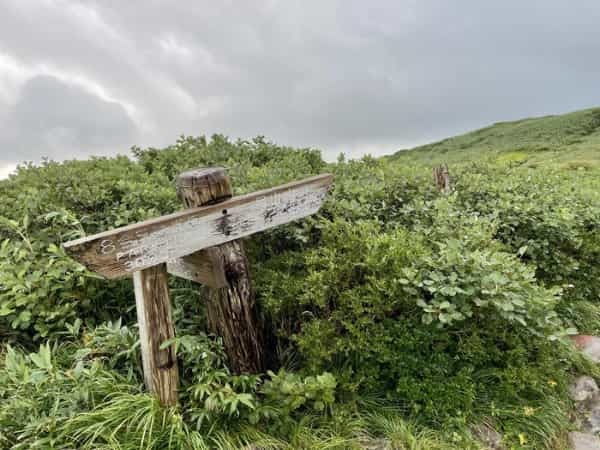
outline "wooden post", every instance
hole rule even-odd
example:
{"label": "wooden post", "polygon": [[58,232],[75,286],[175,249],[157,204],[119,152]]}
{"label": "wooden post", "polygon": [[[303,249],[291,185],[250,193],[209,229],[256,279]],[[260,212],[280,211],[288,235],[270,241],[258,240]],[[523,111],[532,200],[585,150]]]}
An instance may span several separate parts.
{"label": "wooden post", "polygon": [[[203,250],[202,258],[213,262],[212,275],[211,279],[223,281],[211,287],[207,308],[208,324],[209,330],[216,335],[222,337],[231,370],[235,373],[256,373],[264,371],[264,348],[262,327],[258,320],[254,296],[251,286],[248,265],[243,245],[240,240],[233,240],[226,243]],[[232,189],[230,179],[224,168],[215,167],[192,170],[178,175],[176,184],[178,196],[188,208],[220,203],[232,197]],[[235,224],[225,208],[216,227],[223,233],[228,235],[239,224]]]}
{"label": "wooden post", "polygon": [[174,345],[161,349],[162,344],[175,336],[168,285],[168,277],[165,263],[135,272],[133,275],[141,348],[145,383],[148,390],[158,398],[163,405],[170,406],[177,404],[178,370]]}
{"label": "wooden post", "polygon": [[439,190],[445,193],[449,193],[451,190],[451,185],[450,181],[449,170],[447,164],[437,167],[433,167],[433,175],[434,181]]}

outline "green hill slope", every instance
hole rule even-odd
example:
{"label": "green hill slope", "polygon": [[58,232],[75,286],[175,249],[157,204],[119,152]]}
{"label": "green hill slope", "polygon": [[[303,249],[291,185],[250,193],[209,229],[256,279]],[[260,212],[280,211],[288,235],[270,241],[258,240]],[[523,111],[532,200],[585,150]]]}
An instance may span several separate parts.
{"label": "green hill slope", "polygon": [[500,122],[485,128],[430,144],[420,146],[410,150],[400,151],[393,155],[392,159],[409,159],[415,161],[436,164],[442,162],[456,162],[481,159],[533,164],[541,161],[558,163],[567,167],[600,167],[600,108],[592,108],[562,115],[531,118],[509,122]]}

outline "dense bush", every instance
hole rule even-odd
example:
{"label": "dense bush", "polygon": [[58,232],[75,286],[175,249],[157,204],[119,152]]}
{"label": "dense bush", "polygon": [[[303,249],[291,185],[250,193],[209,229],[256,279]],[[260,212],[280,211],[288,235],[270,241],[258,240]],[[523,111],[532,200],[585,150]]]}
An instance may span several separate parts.
{"label": "dense bush", "polygon": [[[20,167],[16,175],[0,183],[0,329],[4,342],[0,368],[0,445],[7,448],[239,448],[250,442],[265,448],[360,448],[360,443],[384,436],[400,448],[477,448],[469,431],[472,424],[493,422],[516,448],[541,448],[555,444],[567,426],[569,404],[565,393],[570,375],[582,369],[597,376],[597,371],[571,349],[565,334],[600,330],[600,271],[596,263],[600,254],[600,172],[522,165],[511,153],[503,160],[452,165],[453,193],[441,194],[433,184],[429,167],[410,159],[380,160],[369,157],[327,165],[316,150],[279,147],[260,139],[232,142],[220,135],[209,139],[184,137],[168,149],[133,149],[133,156]],[[336,175],[334,188],[319,215],[251,237],[247,245],[257,297],[281,369],[264,374],[231,375],[217,337],[205,335],[204,306],[206,292],[186,281],[171,279],[181,379],[180,405],[166,410],[144,393],[131,281],[103,281],[66,256],[60,242],[180,209],[173,185],[174,177],[187,168],[220,164],[228,169],[237,195],[328,170]]]}
{"label": "dense bush", "polygon": [[588,299],[598,299],[600,293],[592,291],[596,284],[593,280],[598,278],[598,267],[593,262],[598,256],[595,235],[600,226],[600,210],[598,206],[600,199],[600,181],[594,177],[583,177],[581,173],[575,173],[548,169],[544,170],[522,170],[519,176],[511,176],[511,172],[505,169],[496,175],[494,184],[485,179],[491,175],[491,169],[475,174],[464,173],[460,176],[457,191],[463,207],[497,219],[499,226],[495,237],[508,245],[514,250],[521,249],[521,257],[536,264],[538,276],[544,281],[551,284],[581,281],[579,294]]}

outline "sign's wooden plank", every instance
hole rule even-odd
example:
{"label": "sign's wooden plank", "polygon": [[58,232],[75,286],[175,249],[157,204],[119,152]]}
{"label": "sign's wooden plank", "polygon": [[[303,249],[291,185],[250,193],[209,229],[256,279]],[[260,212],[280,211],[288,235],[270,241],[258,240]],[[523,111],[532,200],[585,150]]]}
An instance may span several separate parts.
{"label": "sign's wooden plank", "polygon": [[170,274],[214,288],[219,288],[223,287],[227,284],[222,264],[215,260],[215,253],[211,247],[183,257],[172,260],[167,263],[167,270]]}
{"label": "sign's wooden plank", "polygon": [[92,270],[108,278],[116,278],[190,254],[199,250],[221,244],[308,216],[319,210],[333,180],[331,173],[317,176],[233,198],[218,204],[190,209],[72,241],[63,245],[69,254]]}

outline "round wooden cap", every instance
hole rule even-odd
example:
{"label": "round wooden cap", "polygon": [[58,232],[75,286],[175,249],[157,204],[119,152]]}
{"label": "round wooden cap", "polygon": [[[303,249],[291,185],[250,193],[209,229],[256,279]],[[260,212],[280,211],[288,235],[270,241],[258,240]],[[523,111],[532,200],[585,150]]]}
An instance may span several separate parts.
{"label": "round wooden cap", "polygon": [[204,167],[190,170],[179,174],[176,179],[176,184],[177,194],[187,207],[194,207],[217,203],[232,197],[231,181],[225,169],[221,167]]}

